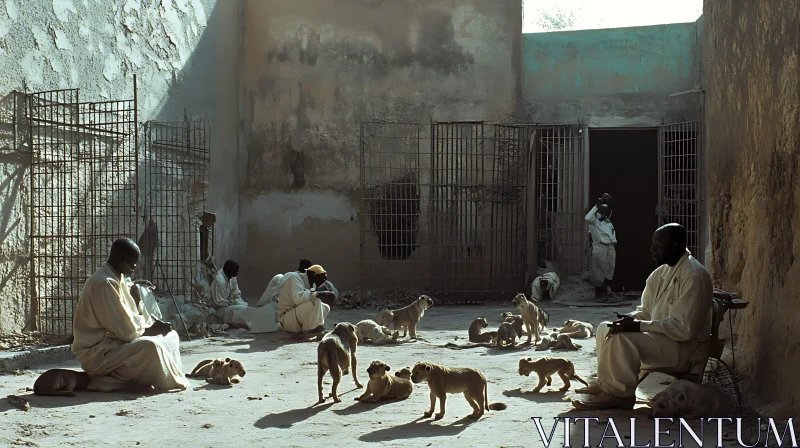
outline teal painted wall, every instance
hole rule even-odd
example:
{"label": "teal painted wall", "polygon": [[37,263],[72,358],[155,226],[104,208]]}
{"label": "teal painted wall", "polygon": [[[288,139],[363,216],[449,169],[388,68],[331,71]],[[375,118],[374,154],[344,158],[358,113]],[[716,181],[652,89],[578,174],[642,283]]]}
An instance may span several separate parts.
{"label": "teal painted wall", "polygon": [[653,26],[595,30],[541,33],[528,33],[523,36],[524,95],[529,115],[537,119],[607,121],[611,124],[643,124],[687,118],[695,108],[695,99],[668,96],[673,93],[693,89],[699,84],[701,74],[698,47],[698,28],[696,22]]}

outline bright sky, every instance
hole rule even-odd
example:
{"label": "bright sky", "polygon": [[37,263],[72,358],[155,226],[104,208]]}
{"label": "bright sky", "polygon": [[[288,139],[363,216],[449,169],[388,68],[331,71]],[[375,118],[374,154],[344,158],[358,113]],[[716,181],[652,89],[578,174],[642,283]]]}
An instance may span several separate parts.
{"label": "bright sky", "polygon": [[575,19],[574,25],[566,30],[596,29],[653,25],[659,24],[691,22],[696,21],[702,13],[703,0],[523,0],[523,33],[529,33],[546,31],[537,22],[543,13],[556,14],[560,9],[568,15],[572,13]]}

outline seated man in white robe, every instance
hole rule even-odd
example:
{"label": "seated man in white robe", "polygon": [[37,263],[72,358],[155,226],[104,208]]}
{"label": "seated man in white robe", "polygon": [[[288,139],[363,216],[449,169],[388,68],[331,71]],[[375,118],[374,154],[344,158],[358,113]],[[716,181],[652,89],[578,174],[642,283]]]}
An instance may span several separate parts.
{"label": "seated man in white robe", "polygon": [[218,317],[228,324],[240,328],[249,328],[247,317],[248,313],[248,305],[241,297],[241,292],[238,286],[238,282],[236,278],[239,272],[239,264],[232,260],[227,260],[224,265],[222,270],[218,271],[216,276],[211,285],[210,290],[211,298]]}
{"label": "seated man in white robe", "polygon": [[155,319],[149,313],[140,299],[139,288],[140,281],[132,282],[126,277],[133,274],[141,252],[136,243],[129,239],[118,239],[112,245],[107,262],[95,271],[83,287],[74,316],[72,352],[90,378],[88,389],[96,391],[110,391],[125,388],[141,391],[159,391],[184,390],[190,385],[183,373],[179,350],[179,337],[169,324]]}
{"label": "seated man in white robe", "polygon": [[320,265],[312,265],[304,272],[291,272],[284,274],[278,295],[278,307],[277,318],[284,331],[300,338],[305,337],[320,336],[324,329],[324,321],[329,312],[334,300],[334,293],[327,291],[317,291],[327,280],[327,273]]}
{"label": "seated man in white robe", "polygon": [[640,371],[643,366],[650,368],[667,368],[701,374],[708,351],[712,321],[713,289],[711,276],[702,264],[692,257],[686,246],[687,236],[686,230],[678,224],[669,224],[658,228],[653,237],[651,253],[660,266],[647,279],[640,306],[636,310],[613,322],[604,322],[598,325],[596,334],[597,382],[589,387],[575,390],[576,392],[592,394],[587,400],[573,400],[573,406],[582,410],[592,410],[610,408],[633,409]]}

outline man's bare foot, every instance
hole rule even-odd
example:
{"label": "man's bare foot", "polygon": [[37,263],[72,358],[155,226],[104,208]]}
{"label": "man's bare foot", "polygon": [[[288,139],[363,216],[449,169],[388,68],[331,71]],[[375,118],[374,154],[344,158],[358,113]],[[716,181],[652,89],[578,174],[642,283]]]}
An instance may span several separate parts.
{"label": "man's bare foot", "polygon": [[577,393],[595,395],[600,395],[603,391],[596,382],[592,382],[589,386],[581,388],[575,389],[576,394]]}

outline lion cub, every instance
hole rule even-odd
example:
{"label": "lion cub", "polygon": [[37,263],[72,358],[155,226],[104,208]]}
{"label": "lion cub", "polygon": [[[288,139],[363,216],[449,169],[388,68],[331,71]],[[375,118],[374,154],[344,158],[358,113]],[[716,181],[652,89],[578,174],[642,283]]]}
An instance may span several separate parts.
{"label": "lion cub", "polygon": [[699,384],[685,380],[676,380],[649,400],[649,405],[653,412],[652,417],[683,417],[687,419],[693,419],[701,417],[723,417],[726,411],[730,410],[731,402],[727,395],[711,384]]}
{"label": "lion cub", "polygon": [[336,392],[342,376],[351,371],[357,389],[363,387],[357,377],[357,365],[356,350],[358,341],[356,327],[349,323],[336,323],[334,329],[323,337],[318,346],[318,381],[319,403],[324,403],[322,383],[324,375],[329,371],[333,380],[332,391],[330,395],[336,403],[342,401]]}
{"label": "lion cub", "polygon": [[497,337],[498,331],[491,331],[483,333],[482,330],[488,327],[488,322],[483,316],[474,320],[471,324],[468,331],[469,341],[475,343],[485,343],[490,342]]}
{"label": "lion cub", "polygon": [[410,380],[411,374],[411,368],[409,367],[405,367],[401,369],[400,369],[395,372],[395,376],[400,378],[404,378],[405,379]]}
{"label": "lion cub", "polygon": [[403,328],[404,332],[402,336],[404,338],[408,333],[412,339],[417,339],[416,327],[427,309],[433,307],[434,302],[428,295],[421,295],[418,299],[408,306],[395,310],[381,310],[375,320],[378,325],[387,326],[391,323],[395,325],[392,327],[396,330]]}
{"label": "lion cub", "polygon": [[575,373],[573,362],[565,358],[557,358],[543,357],[534,361],[530,358],[521,358],[519,361],[518,372],[520,376],[529,376],[531,372],[536,372],[539,378],[539,382],[536,388],[530,392],[537,393],[546,385],[551,385],[551,377],[555,372],[560,376],[565,385],[559,390],[563,392],[569,390],[571,384],[569,379],[574,379],[588,386],[586,382]]}
{"label": "lion cub", "polygon": [[426,419],[432,416],[435,409],[436,398],[440,400],[440,413],[436,414],[435,421],[444,417],[446,410],[446,394],[451,393],[463,393],[465,398],[473,409],[473,413],[467,417],[476,420],[483,415],[485,410],[502,410],[507,408],[505,403],[489,403],[486,377],[477,369],[466,367],[445,367],[440,365],[424,362],[419,362],[413,367],[411,378],[413,383],[427,382],[430,390],[430,409],[423,414]]}
{"label": "lion cub", "polygon": [[[223,363],[214,374],[206,379],[207,383],[213,384],[224,385],[238,384],[241,380],[233,377],[238,376],[243,378],[246,374],[246,372],[240,360],[231,360],[226,357],[227,362]],[[216,362],[220,360],[215,360]]]}
{"label": "lion cub", "polygon": [[75,390],[86,390],[90,379],[86,372],[63,369],[50,369],[40,375],[35,382],[33,388],[34,395],[47,396],[63,396],[76,397]]}
{"label": "lion cub", "polygon": [[369,380],[364,393],[360,396],[355,398],[355,400],[367,403],[373,403],[383,399],[393,399],[404,400],[409,397],[413,390],[413,385],[410,380],[386,374],[391,370],[390,366],[378,360],[374,360],[367,369]]}
{"label": "lion cub", "polygon": [[219,358],[211,360],[211,359],[200,361],[192,371],[192,372],[186,375],[188,377],[213,378],[224,364],[231,362],[231,358]]}
{"label": "lion cub", "polygon": [[511,347],[515,346],[516,338],[521,337],[517,332],[513,324],[506,322],[500,324],[497,332],[496,341],[496,347],[501,348],[510,346]]}
{"label": "lion cub", "polygon": [[579,350],[581,347],[581,345],[573,343],[570,337],[566,334],[559,334],[555,339],[548,337],[544,337],[541,342],[536,348],[536,350],[560,349],[573,350]]}
{"label": "lion cub", "polygon": [[592,324],[585,322],[574,320],[566,320],[564,326],[558,332],[562,334],[566,334],[572,338],[591,338],[593,334],[593,328]]}
{"label": "lion cub", "polygon": [[535,336],[534,344],[538,344],[540,339],[539,336],[539,308],[527,299],[524,293],[518,293],[512,301],[512,306],[517,307],[520,311],[528,336],[527,343],[530,344],[532,336]]}

